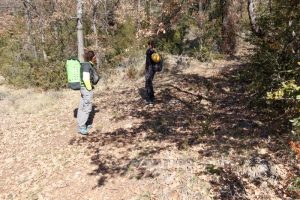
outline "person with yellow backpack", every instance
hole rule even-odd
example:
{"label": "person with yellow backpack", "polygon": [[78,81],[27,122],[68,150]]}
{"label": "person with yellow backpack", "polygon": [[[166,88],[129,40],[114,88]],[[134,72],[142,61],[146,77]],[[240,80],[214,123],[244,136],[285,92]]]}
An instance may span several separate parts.
{"label": "person with yellow backpack", "polygon": [[146,52],[146,56],[145,75],[145,82],[146,98],[145,103],[148,104],[153,104],[155,99],[153,85],[153,80],[156,72],[160,72],[162,69],[162,59],[160,55],[154,50],[155,46],[153,39],[148,42],[148,48]]}

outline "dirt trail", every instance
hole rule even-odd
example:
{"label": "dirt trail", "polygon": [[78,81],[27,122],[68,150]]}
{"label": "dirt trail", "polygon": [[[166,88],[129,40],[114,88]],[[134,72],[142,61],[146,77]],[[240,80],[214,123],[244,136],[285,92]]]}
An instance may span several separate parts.
{"label": "dirt trail", "polygon": [[125,81],[118,87],[102,87],[95,90],[93,122],[94,126],[88,137],[82,137],[76,133],[75,115],[78,102],[78,93],[69,91],[40,94],[30,90],[15,91],[4,86],[0,87],[1,118],[0,125],[0,199],[106,199],[110,200],[127,199],[252,199],[297,199],[297,193],[288,189],[291,184],[292,171],[299,170],[299,164],[288,155],[288,149],[267,131],[266,124],[258,113],[247,108],[249,101],[242,84],[236,81],[237,71],[245,65],[237,61],[216,61],[212,63],[199,63],[195,61],[187,63],[181,59],[168,59],[168,70],[155,77],[156,104],[152,106],[143,105],[143,79],[133,82]]}

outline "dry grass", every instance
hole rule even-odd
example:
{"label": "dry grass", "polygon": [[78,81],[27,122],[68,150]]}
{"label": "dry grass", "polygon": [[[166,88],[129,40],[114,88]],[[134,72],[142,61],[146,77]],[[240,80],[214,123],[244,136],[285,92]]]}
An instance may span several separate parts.
{"label": "dry grass", "polygon": [[[167,57],[164,73],[156,75],[154,83],[159,102],[152,107],[143,105],[139,92],[144,85],[142,73],[144,69],[143,61],[137,61],[136,67],[117,69],[104,76],[95,91],[94,103],[95,107],[94,127],[88,137],[81,137],[76,132],[76,122],[73,111],[77,108],[79,101],[79,92],[70,90],[41,92],[28,89],[18,90],[1,85],[0,90],[1,115],[0,130],[0,199],[100,199],[158,200],[253,199],[292,199],[284,188],[290,186],[296,187],[296,183],[289,180],[298,180],[288,174],[293,168],[293,161],[284,162],[280,160],[285,154],[273,138],[265,140],[256,135],[252,135],[258,128],[244,121],[238,122],[233,117],[247,118],[249,115],[230,115],[232,108],[238,107],[238,103],[231,101],[227,105],[221,104],[223,100],[234,94],[232,86],[218,83],[221,79],[218,75],[223,68],[230,71],[237,62],[220,60],[212,63],[198,63],[193,60],[183,60],[179,62],[177,57]],[[281,156],[276,155],[280,152]]]}
{"label": "dry grass", "polygon": [[18,90],[4,86],[0,86],[0,96],[2,108],[0,112],[3,113],[18,113],[31,114],[35,114],[42,111],[46,111],[47,109],[52,107],[56,105],[58,101],[60,101],[69,96],[68,100],[73,102],[70,96],[74,96],[74,100],[76,99],[74,94],[76,93],[70,90],[42,92],[38,92],[32,89],[18,89]]}

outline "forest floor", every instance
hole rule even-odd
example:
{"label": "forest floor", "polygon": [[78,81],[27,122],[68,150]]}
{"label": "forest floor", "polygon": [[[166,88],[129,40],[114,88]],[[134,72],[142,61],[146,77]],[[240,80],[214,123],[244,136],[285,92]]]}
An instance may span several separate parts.
{"label": "forest floor", "polygon": [[280,134],[273,132],[272,126],[262,113],[248,107],[252,97],[245,90],[245,83],[239,82],[239,71],[246,67],[247,63],[241,58],[234,60],[216,60],[209,63],[189,62],[183,58],[173,58],[168,60],[165,71],[156,75],[154,82],[157,100],[153,106],[143,104],[144,88],[143,77],[136,81],[121,80],[113,86],[100,84],[94,92],[93,128],[88,136],[81,136],[76,131],[76,109],[79,103],[79,92],[67,90],[63,91],[41,92],[30,89],[16,90],[4,85],[0,86],[1,121],[0,126],[0,199],[60,199],[139,200],[157,200],[236,199],[300,199],[297,185],[300,165],[290,150],[288,130]]}

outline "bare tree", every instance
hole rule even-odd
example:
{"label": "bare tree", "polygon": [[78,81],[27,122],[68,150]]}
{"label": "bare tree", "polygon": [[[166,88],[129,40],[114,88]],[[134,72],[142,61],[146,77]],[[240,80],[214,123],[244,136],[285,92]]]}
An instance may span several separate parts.
{"label": "bare tree", "polygon": [[141,15],[140,17],[141,3],[141,1],[139,0],[137,0],[136,4],[137,2],[137,16],[136,14],[137,20],[137,32],[138,34],[141,28],[141,23],[140,19]]}
{"label": "bare tree", "polygon": [[227,54],[233,55],[236,49],[237,42],[236,37],[238,18],[237,11],[236,9],[238,1],[236,0],[221,0],[220,3],[221,3],[222,13],[222,45],[221,47],[223,52]]}
{"label": "bare tree", "polygon": [[108,13],[107,4],[107,0],[104,0],[103,5],[104,3],[104,24],[103,22],[106,34],[108,34]]}
{"label": "bare tree", "polygon": [[150,23],[151,23],[151,0],[146,0],[146,12],[147,22]]}
{"label": "bare tree", "polygon": [[248,13],[250,21],[251,26],[253,33],[257,35],[258,36],[262,36],[262,32],[261,28],[257,23],[257,17],[255,11],[255,7],[254,0],[248,0]]}
{"label": "bare tree", "polygon": [[82,0],[77,0],[77,34],[78,58],[80,62],[83,62],[84,60],[83,56],[84,54],[84,46],[83,29],[82,19],[83,11],[83,4]]}
{"label": "bare tree", "polygon": [[198,11],[200,16],[201,14],[202,13],[204,9],[203,10],[203,5],[202,1],[204,0],[199,0],[198,3]]}
{"label": "bare tree", "polygon": [[32,34],[33,30],[33,24],[32,15],[30,7],[31,7],[31,3],[30,0],[23,0],[23,4],[25,9],[27,30],[28,40],[28,42],[32,51],[33,57],[36,59],[38,59],[38,56],[36,47],[35,40]]}
{"label": "bare tree", "polygon": [[39,20],[39,24],[41,25],[39,25],[41,37],[41,42],[42,44],[41,49],[43,57],[43,59],[44,61],[48,61],[48,57],[46,52],[45,49],[45,44],[46,42],[45,39],[46,41],[45,36],[45,23],[44,16],[40,16]]}
{"label": "bare tree", "polygon": [[95,46],[98,47],[99,44],[98,37],[97,25],[98,13],[99,0],[93,0],[92,17],[92,28],[94,35]]}
{"label": "bare tree", "polygon": [[[99,47],[98,30],[97,26],[98,16],[99,0],[93,0],[92,17],[93,15],[92,19],[93,18],[92,24],[92,28],[94,35],[95,48],[98,49]],[[99,67],[100,61],[100,57],[98,52],[96,52],[97,63],[97,67]]]}
{"label": "bare tree", "polygon": [[41,46],[39,48],[40,50],[44,61],[48,61],[48,57],[45,48],[46,50],[46,32],[45,34],[46,28],[46,18],[47,12],[46,12],[42,9],[50,5],[48,3],[43,1],[38,1],[40,2],[35,2],[37,3],[33,6],[37,19],[38,17],[38,26],[40,37]]}

